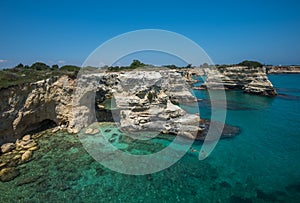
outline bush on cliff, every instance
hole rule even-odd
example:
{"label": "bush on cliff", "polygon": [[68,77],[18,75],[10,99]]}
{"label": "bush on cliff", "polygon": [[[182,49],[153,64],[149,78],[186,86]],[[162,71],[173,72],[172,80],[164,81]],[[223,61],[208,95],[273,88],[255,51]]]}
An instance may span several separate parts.
{"label": "bush on cliff", "polygon": [[256,61],[250,61],[246,60],[236,65],[242,66],[253,67],[251,68],[261,67],[264,65]]}
{"label": "bush on cliff", "polygon": [[8,69],[4,69],[0,71],[0,89],[5,88],[11,86],[34,82],[56,76],[68,75],[69,77],[74,78],[77,76],[78,71],[80,68],[76,66],[65,66],[59,69],[58,65],[54,65],[51,67],[41,62],[36,62],[30,66],[21,64],[21,63],[16,66],[13,68]]}

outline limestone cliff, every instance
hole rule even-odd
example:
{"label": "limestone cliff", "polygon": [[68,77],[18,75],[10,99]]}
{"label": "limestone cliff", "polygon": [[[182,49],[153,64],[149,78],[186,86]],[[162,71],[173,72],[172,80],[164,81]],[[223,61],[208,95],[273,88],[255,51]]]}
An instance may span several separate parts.
{"label": "limestone cliff", "polygon": [[300,72],[300,66],[268,66],[267,69],[268,74],[299,74]]}
{"label": "limestone cliff", "polygon": [[242,90],[246,93],[267,96],[274,96],[278,94],[269,80],[267,76],[265,67],[257,67],[253,68],[242,66],[234,66],[232,67],[220,67],[212,69],[206,69],[206,73],[207,77],[206,81],[203,85],[203,87],[213,89],[224,87],[224,89]]}
{"label": "limestone cliff", "polygon": [[0,143],[14,141],[28,132],[39,128],[43,128],[43,125],[50,125],[51,123],[57,125],[67,125],[70,119],[72,106],[71,97],[73,90],[73,85],[74,81],[67,76],[59,77],[55,77],[33,83],[10,87],[1,89],[0,92],[1,97],[0,104]]}
{"label": "limestone cliff", "polygon": [[[94,122],[103,121],[117,121],[121,130],[132,132],[151,131],[179,135],[191,138],[198,138],[203,140],[205,136],[204,129],[199,127],[199,115],[195,114],[190,114],[183,110],[178,104],[193,106],[198,110],[198,104],[196,99],[189,90],[189,82],[192,78],[175,70],[165,69],[145,70],[141,70],[118,72],[105,72],[105,71],[85,73],[79,75],[77,79],[71,78],[67,76],[55,77],[33,83],[29,83],[0,89],[0,94],[2,97],[0,101],[0,144],[16,141],[24,135],[33,131],[48,128],[52,125],[59,126],[55,129],[65,128],[71,133],[78,133],[82,128],[87,127]],[[107,101],[112,103],[111,107],[104,106]]]}
{"label": "limestone cliff", "polygon": [[74,120],[70,123],[69,128],[70,132],[77,132],[84,127],[97,120],[94,112],[95,98],[98,109],[104,109],[103,103],[107,99],[113,99],[115,102],[115,109],[118,109],[112,115],[116,121],[120,123],[120,129],[131,133],[145,131],[179,134],[191,138],[195,138],[198,132],[199,115],[193,114],[189,114],[175,104],[198,103],[189,90],[186,82],[180,74],[173,70],[167,70],[154,71],[140,70],[116,73],[101,73],[86,75],[82,75],[78,80],[74,98],[74,105],[76,109],[74,116]]}

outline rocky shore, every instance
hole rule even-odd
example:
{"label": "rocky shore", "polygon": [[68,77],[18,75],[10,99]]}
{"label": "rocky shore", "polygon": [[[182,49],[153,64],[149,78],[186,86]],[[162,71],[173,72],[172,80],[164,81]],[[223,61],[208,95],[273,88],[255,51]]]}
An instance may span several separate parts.
{"label": "rocky shore", "polygon": [[0,89],[0,93],[2,97],[0,101],[0,144],[7,142],[14,142],[26,134],[36,130],[42,130],[43,128],[47,128],[58,125],[64,127],[66,127],[72,118],[72,96],[74,83],[75,81],[67,76],[63,76],[61,77],[54,77],[33,83],[27,83],[20,85]]}
{"label": "rocky shore", "polygon": [[[189,139],[204,140],[211,121],[200,119],[199,114],[186,112],[180,105],[187,105],[198,108],[198,101],[189,90],[193,74],[174,70],[164,69],[159,71],[144,70],[120,72],[103,72],[84,74],[75,80],[67,76],[55,77],[33,83],[1,89],[0,93],[5,96],[1,99],[0,136],[1,155],[0,160],[0,181],[6,182],[12,180],[20,175],[18,167],[32,159],[34,151],[39,149],[38,143],[39,131],[51,128],[52,134],[62,130],[69,133],[76,133],[83,129],[85,134],[93,135],[99,133],[99,129],[89,129],[89,125],[96,122],[116,121],[119,129],[124,133],[140,136],[145,132],[155,133],[152,135],[179,135]],[[234,127],[225,125],[222,135],[223,138],[231,137],[239,134],[239,129]]]}
{"label": "rocky shore", "polygon": [[[197,99],[191,94],[189,85],[193,80],[192,76],[199,73],[190,73],[186,70],[156,69],[155,71],[151,70],[145,70],[118,72],[103,72],[84,74],[78,79],[73,79],[67,76],[55,77],[33,83],[25,84],[8,88],[1,88],[0,92],[3,97],[0,104],[0,144],[16,142],[16,140],[29,133],[37,132],[48,128],[58,126],[52,130],[55,132],[64,129],[71,133],[77,133],[83,128],[94,122],[101,121],[117,121],[120,125],[120,129],[130,132],[139,131],[155,131],[159,133],[169,133],[183,136],[195,139],[204,130],[198,126],[200,119],[198,114],[190,114],[184,111],[178,104],[192,104],[197,108]],[[114,110],[106,107],[102,103],[111,103],[111,99],[115,105]]]}
{"label": "rocky shore", "polygon": [[270,74],[299,74],[300,72],[300,66],[268,66],[266,67],[267,69],[267,73]]}
{"label": "rocky shore", "polygon": [[226,90],[241,90],[245,93],[272,97],[278,95],[272,84],[268,79],[266,72],[266,67],[254,67],[256,68],[251,67],[241,66],[233,66],[231,67],[219,67],[210,69],[206,69],[207,78],[205,82],[200,88],[215,89],[220,89],[224,88]]}
{"label": "rocky shore", "polygon": [[25,163],[31,160],[33,155],[33,152],[39,149],[38,145],[36,141],[36,137],[31,137],[31,135],[25,135],[22,139],[18,140],[14,143],[6,143],[1,146],[0,169],[0,181],[5,182],[12,180],[18,176],[20,175],[20,173],[17,167],[17,166]]}

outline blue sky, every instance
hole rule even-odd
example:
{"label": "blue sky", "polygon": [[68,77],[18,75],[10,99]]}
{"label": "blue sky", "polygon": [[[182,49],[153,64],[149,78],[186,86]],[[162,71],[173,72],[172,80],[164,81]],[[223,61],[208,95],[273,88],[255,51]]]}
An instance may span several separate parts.
{"label": "blue sky", "polygon": [[[266,64],[300,64],[300,2],[288,0],[282,1],[261,1],[257,0],[233,1],[161,1],[92,1],[88,0],[82,1],[41,1],[35,0],[19,1],[1,0],[0,5],[0,67],[10,67],[19,63],[30,64],[36,61],[42,61],[49,64],[72,64],[81,65],[91,52],[107,40],[123,33],[139,29],[160,29],[169,30],[184,35],[199,44],[217,64],[230,63],[236,63],[245,59],[256,60]],[[159,58],[153,57],[153,63],[157,64],[166,62]]]}

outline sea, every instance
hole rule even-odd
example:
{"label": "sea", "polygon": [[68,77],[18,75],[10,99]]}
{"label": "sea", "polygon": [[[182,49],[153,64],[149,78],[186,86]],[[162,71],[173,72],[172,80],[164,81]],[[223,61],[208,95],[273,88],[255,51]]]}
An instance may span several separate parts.
{"label": "sea", "polygon": [[[51,133],[51,130],[40,132],[38,142],[40,149],[34,152],[33,160],[25,164],[18,166],[21,175],[10,182],[0,182],[0,202],[141,202],[145,203],[166,202],[294,202],[300,202],[300,75],[294,74],[268,75],[279,95],[273,98],[245,94],[240,91],[226,91],[227,108],[226,124],[239,127],[241,132],[235,137],[220,140],[211,154],[204,160],[198,160],[199,153],[188,151],[178,162],[162,171],[145,175],[129,175],[116,172],[107,168],[96,161],[87,153],[78,136],[63,132]],[[129,153],[140,154],[147,154],[153,151],[161,149],[169,145],[172,139],[154,138],[146,144],[128,139],[118,129],[112,122],[101,125],[106,131],[105,136],[119,138],[114,141],[116,146]],[[199,101],[200,117],[210,119],[211,110],[209,93],[205,90],[193,90]],[[203,142],[195,141],[192,147],[199,151]]]}

